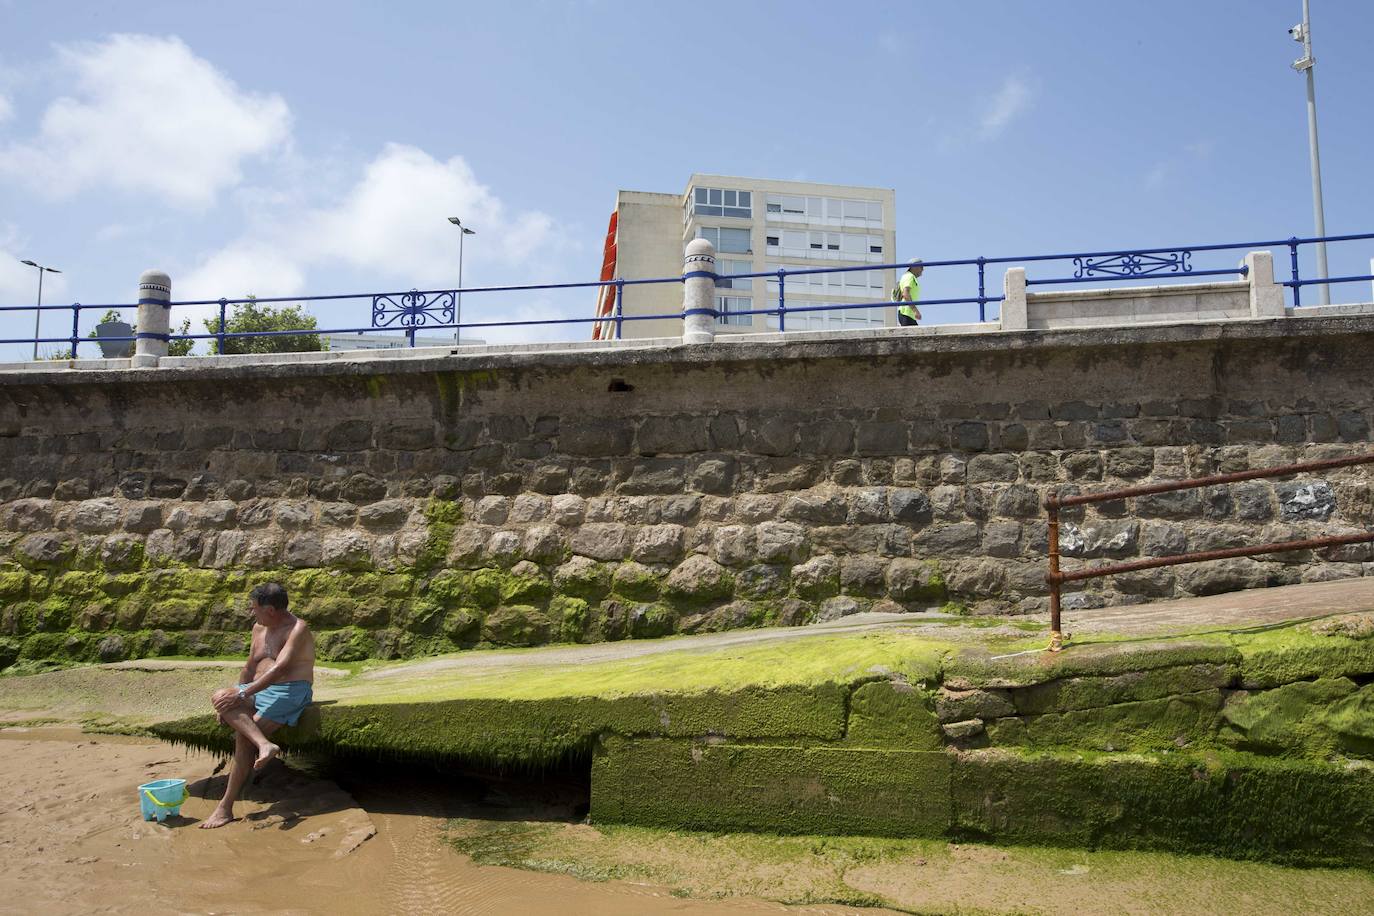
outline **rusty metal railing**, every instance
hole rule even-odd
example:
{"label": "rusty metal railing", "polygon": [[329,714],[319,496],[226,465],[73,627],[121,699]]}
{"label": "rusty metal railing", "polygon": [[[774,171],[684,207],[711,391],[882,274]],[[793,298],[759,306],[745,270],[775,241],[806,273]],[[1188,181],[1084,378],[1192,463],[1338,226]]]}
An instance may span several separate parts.
{"label": "rusty metal railing", "polygon": [[1045,578],[1050,590],[1051,638],[1049,650],[1055,652],[1062,650],[1064,640],[1061,623],[1061,590],[1064,583],[1154,568],[1223,559],[1319,548],[1374,541],[1374,531],[1233,548],[1194,552],[1087,568],[1066,573],[1060,571],[1059,515],[1062,508],[1263,478],[1281,477],[1364,464],[1374,464],[1374,454],[1286,465],[1271,468],[1230,473],[1064,497],[1050,494],[1043,503],[1048,515],[1048,553],[1049,571]]}

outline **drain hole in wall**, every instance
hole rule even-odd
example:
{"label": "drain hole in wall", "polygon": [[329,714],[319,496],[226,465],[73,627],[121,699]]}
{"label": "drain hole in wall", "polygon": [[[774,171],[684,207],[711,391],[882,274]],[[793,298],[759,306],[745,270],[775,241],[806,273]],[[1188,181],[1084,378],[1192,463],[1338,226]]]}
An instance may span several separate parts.
{"label": "drain hole in wall", "polygon": [[613,378],[608,386],[608,392],[629,392],[634,390],[634,386],[625,382],[622,378]]}

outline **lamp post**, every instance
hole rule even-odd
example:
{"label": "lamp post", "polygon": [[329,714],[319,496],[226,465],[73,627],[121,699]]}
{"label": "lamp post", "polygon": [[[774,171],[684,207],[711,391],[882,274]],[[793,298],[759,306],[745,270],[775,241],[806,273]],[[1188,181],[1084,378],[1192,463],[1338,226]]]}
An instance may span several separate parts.
{"label": "lamp post", "polygon": [[35,317],[35,322],[33,360],[38,360],[38,341],[40,333],[43,276],[44,272],[61,273],[59,269],[41,265],[32,260],[24,259],[20,263],[36,268],[38,272],[38,287]]}
{"label": "lamp post", "polygon": [[466,235],[473,235],[476,231],[462,225],[460,218],[456,217],[449,217],[447,221],[459,228],[460,232],[458,285],[459,287],[456,298],[456,317],[455,324],[460,327],[455,327],[455,345],[460,344],[461,324],[461,301],[463,281],[463,240]]}
{"label": "lamp post", "polygon": [[[1303,45],[1303,56],[1292,64],[1293,69],[1306,74],[1307,106],[1315,230],[1318,237],[1325,237],[1325,231],[1319,155],[1313,70],[1315,61],[1312,54],[1310,29],[1309,0],[1303,0],[1303,21],[1288,30],[1293,39]],[[1326,242],[1317,242],[1318,277],[1325,281],[1328,276]],[[1321,304],[1329,305],[1329,286],[1324,283],[1319,286]]]}

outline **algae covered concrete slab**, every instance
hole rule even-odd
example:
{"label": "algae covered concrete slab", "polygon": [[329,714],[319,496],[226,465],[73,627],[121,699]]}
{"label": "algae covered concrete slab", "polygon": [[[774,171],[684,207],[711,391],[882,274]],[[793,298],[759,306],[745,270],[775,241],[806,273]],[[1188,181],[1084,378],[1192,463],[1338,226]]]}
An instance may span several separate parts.
{"label": "algae covered concrete slab", "polygon": [[955,835],[986,841],[1119,849],[1164,849],[1295,864],[1374,866],[1374,768],[1337,766],[1300,760],[1279,760],[1240,753],[1117,755],[1022,753],[994,749],[959,753],[952,768],[952,794]]}
{"label": "algae covered concrete slab", "polygon": [[698,830],[760,830],[782,833],[873,834],[893,836],[941,836],[950,828],[950,757],[942,751],[909,751],[871,748],[717,744],[665,739],[634,741],[613,738],[602,743],[593,758],[591,817],[598,822],[619,822]]}

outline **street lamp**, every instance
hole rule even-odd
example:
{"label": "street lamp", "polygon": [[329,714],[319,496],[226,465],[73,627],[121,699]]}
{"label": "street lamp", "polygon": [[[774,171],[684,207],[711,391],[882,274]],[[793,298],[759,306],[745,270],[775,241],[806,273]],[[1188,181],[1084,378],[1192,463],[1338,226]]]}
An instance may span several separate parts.
{"label": "street lamp", "polygon": [[[460,232],[458,287],[456,302],[456,325],[461,326],[461,301],[463,281],[463,236],[476,234],[474,230],[462,225],[460,218],[456,217],[449,217],[447,221],[459,228]],[[455,346],[460,343],[461,327],[455,327]]]}
{"label": "street lamp", "polygon": [[22,264],[36,268],[38,272],[38,288],[35,318],[35,322],[33,360],[38,360],[38,344],[41,316],[43,272],[62,273],[59,269],[41,265],[32,260],[22,259]]}
{"label": "street lamp", "polygon": [[[1315,60],[1312,54],[1310,29],[1309,0],[1303,0],[1303,21],[1288,30],[1291,37],[1303,45],[1304,56],[1291,64],[1292,68],[1306,74],[1307,105],[1315,230],[1318,237],[1325,237],[1325,233],[1318,140],[1313,69]],[[1326,242],[1317,242],[1318,275],[1321,280],[1326,280],[1328,276]],[[1319,286],[1321,304],[1329,305],[1329,286],[1324,283]]]}

